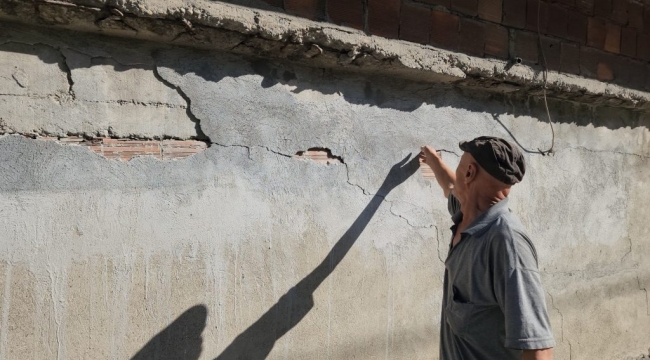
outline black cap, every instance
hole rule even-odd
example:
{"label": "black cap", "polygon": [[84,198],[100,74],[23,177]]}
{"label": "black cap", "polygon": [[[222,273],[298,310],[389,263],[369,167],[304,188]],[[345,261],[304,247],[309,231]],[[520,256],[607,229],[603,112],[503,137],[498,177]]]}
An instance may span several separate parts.
{"label": "black cap", "polygon": [[500,138],[487,136],[482,136],[469,141],[463,141],[459,143],[460,149],[471,154],[480,166],[493,177],[502,182],[509,185],[513,185],[521,181],[525,173],[525,161],[523,155],[518,148],[514,146],[506,140]]}

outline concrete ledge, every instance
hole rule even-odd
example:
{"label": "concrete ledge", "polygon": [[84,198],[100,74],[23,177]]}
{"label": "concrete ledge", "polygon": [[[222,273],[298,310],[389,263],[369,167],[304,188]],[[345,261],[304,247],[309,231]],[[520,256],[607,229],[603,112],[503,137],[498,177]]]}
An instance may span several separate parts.
{"label": "concrete ledge", "polygon": [[[180,45],[228,51],[239,54],[289,60],[316,67],[348,69],[352,71],[400,77],[416,81],[476,88],[526,97],[541,95],[544,82],[541,68],[512,64],[502,60],[479,58],[408,42],[366,35],[362,32],[326,23],[316,22],[283,14],[223,3],[201,0],[35,0],[5,0],[0,5],[0,20],[64,28],[78,31],[97,32],[109,35],[156,41]],[[579,102],[637,109],[647,111],[650,107],[650,93],[563,73],[548,72],[547,96]]]}

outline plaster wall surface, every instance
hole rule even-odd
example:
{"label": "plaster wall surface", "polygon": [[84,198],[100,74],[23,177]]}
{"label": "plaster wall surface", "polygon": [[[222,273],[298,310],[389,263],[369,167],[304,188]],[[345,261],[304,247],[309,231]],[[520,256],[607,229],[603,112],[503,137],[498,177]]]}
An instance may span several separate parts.
{"label": "plaster wall surface", "polygon": [[[506,137],[524,148],[529,167],[524,181],[515,187],[509,203],[525,224],[537,247],[549,312],[557,342],[556,359],[634,359],[650,352],[650,279],[649,166],[650,145],[646,113],[551,99],[551,114],[555,123],[555,153],[544,157],[535,151],[550,147],[551,135],[539,97],[522,102],[503,95],[297,65],[210,51],[2,24],[0,28],[0,301],[0,359],[437,359],[442,280],[451,224],[442,192],[402,160],[417,155],[420,144],[433,144],[453,166],[458,162],[458,141],[486,134]],[[184,159],[165,161],[147,157],[124,161],[107,159],[83,147],[29,139],[26,135],[201,139],[211,144],[205,151]],[[293,157],[296,152],[325,147],[344,162],[327,165]]]}

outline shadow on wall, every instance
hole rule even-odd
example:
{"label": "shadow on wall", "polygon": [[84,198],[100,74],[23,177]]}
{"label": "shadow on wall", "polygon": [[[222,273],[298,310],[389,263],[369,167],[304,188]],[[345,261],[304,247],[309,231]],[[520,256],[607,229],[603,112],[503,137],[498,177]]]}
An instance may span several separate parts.
{"label": "shadow on wall", "polygon": [[[309,274],[285,294],[264,314],[254,323],[236,337],[233,341],[215,360],[235,360],[239,359],[256,360],[265,359],[274,347],[276,341],[297,325],[309,312],[314,306],[313,294],[320,285],[334,270],[343,259],[370,221],[389,192],[402,183],[418,170],[419,164],[417,156],[409,160],[410,155],[391,168],[381,187],[351,226],[336,243],[323,261]],[[157,335],[141,350],[131,360],[155,359],[160,360],[174,359],[197,360],[201,352],[201,333],[205,326],[207,312],[205,307],[201,305],[188,310],[163,331]]]}
{"label": "shadow on wall", "polygon": [[197,305],[187,310],[175,320],[165,329],[149,341],[131,360],[197,360],[201,354],[202,348],[202,338],[201,334],[206,326],[207,312],[207,308],[202,305]]}

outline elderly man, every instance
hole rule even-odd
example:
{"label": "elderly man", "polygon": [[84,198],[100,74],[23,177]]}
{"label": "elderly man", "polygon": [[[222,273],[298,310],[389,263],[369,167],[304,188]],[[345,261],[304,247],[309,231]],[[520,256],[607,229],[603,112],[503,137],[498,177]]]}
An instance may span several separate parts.
{"label": "elderly man", "polygon": [[508,208],[508,197],[511,187],[522,180],[525,170],[524,158],[520,151],[504,139],[484,136],[470,141],[460,142],[460,148],[464,152],[455,173],[442,160],[431,146],[422,147],[420,161],[431,167],[448,200],[448,206],[453,222],[451,243],[446,261],[441,320],[440,360],[467,360],[552,359],[552,349],[555,344],[547,313],[544,294],[538,270],[536,250],[517,217]]}

